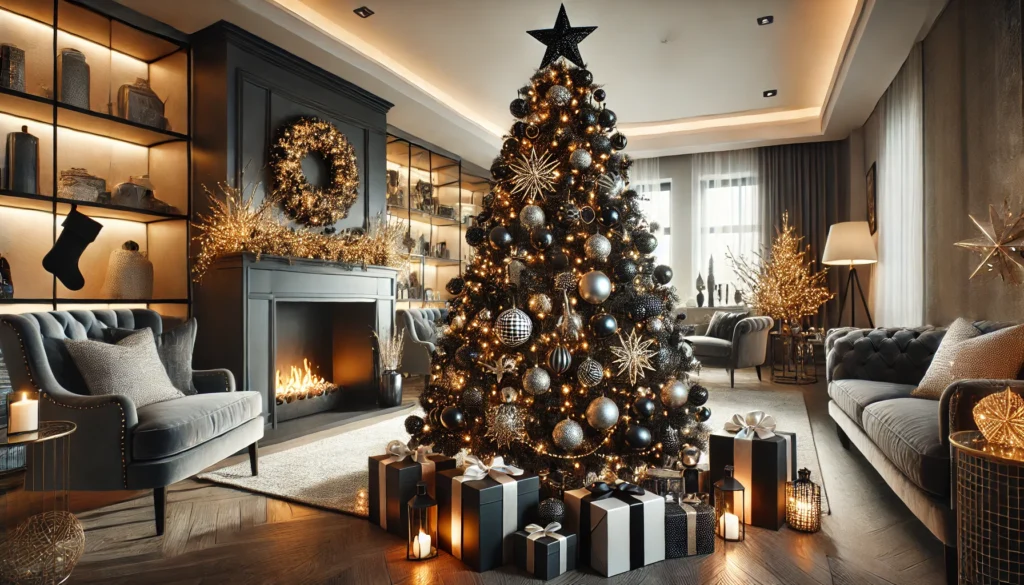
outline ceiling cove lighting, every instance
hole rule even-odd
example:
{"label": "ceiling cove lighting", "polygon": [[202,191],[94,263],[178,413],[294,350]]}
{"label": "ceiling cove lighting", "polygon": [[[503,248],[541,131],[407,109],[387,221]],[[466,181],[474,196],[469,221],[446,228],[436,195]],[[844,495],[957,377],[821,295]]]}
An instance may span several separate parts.
{"label": "ceiling cove lighting", "polygon": [[366,6],[362,6],[353,10],[354,13],[360,17],[365,19],[375,14],[373,10],[370,9]]}
{"label": "ceiling cove lighting", "polygon": [[774,15],[768,15],[757,18],[757,22],[759,26],[763,26],[771,24],[774,22]]}
{"label": "ceiling cove lighting", "polygon": [[763,97],[766,98],[776,97],[778,93],[778,89],[768,89],[770,90],[765,90],[763,93]]}

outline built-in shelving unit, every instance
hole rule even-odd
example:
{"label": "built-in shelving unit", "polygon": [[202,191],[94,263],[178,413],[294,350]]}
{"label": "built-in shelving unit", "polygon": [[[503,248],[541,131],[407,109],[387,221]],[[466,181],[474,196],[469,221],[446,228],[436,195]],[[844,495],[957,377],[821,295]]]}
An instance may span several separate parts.
{"label": "built-in shelving unit", "polygon": [[481,209],[483,197],[489,189],[489,184],[480,171],[473,175],[458,157],[432,149],[407,137],[389,134],[387,143],[388,199],[387,211],[390,221],[404,222],[406,229],[406,243],[412,266],[409,276],[399,280],[398,308],[442,306],[452,297],[444,288],[450,279],[461,274],[471,257],[472,248],[464,242],[465,229],[472,225]]}
{"label": "built-in shelving unit", "polygon": [[[38,190],[34,194],[3,189],[7,183],[0,181],[0,253],[11,263],[14,299],[0,299],[0,312],[22,312],[68,308],[149,307],[171,317],[187,317],[191,293],[188,249],[190,206],[190,101],[191,59],[186,37],[166,31],[151,31],[73,0],[0,0],[0,43],[13,44],[25,52],[25,91],[0,86],[0,140],[24,127],[39,140]],[[73,207],[104,225],[97,239],[86,250],[78,264],[87,282],[82,290],[70,291],[43,269],[41,261],[61,232],[63,220]],[[169,205],[170,209],[155,210],[95,201],[76,201],[59,196],[60,171],[83,167],[89,174],[105,179],[107,192],[134,176],[149,175],[155,197]],[[113,299],[103,290],[110,254],[128,240],[136,241],[155,268],[152,299]],[[165,127],[150,126],[118,116],[118,89],[144,78],[164,103]],[[89,68],[88,108],[65,103],[59,91],[60,55],[63,48],[81,51]],[[8,171],[4,157],[4,177]]]}

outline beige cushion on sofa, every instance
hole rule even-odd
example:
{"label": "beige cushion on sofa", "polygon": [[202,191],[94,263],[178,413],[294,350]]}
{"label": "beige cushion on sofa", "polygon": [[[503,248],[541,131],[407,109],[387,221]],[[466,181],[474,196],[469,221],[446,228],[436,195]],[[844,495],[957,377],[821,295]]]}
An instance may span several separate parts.
{"label": "beige cushion on sofa", "polygon": [[911,396],[938,400],[946,388],[955,381],[967,379],[1014,379],[1024,363],[1024,325],[1009,327],[979,336],[978,331],[970,322],[959,318],[948,330],[922,381]]}

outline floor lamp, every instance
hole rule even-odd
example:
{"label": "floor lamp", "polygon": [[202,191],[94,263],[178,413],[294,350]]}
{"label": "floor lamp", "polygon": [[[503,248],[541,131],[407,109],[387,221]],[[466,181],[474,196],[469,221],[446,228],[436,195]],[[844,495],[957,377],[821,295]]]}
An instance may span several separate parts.
{"label": "floor lamp", "polygon": [[851,326],[855,326],[855,309],[857,300],[853,296],[855,291],[858,295],[867,315],[870,328],[874,326],[867,302],[857,274],[856,266],[875,264],[878,260],[875,246],[867,221],[835,223],[830,227],[822,259],[822,264],[839,266],[846,265],[851,269],[840,297],[840,310],[837,326],[841,326],[846,302],[849,298],[851,306]]}

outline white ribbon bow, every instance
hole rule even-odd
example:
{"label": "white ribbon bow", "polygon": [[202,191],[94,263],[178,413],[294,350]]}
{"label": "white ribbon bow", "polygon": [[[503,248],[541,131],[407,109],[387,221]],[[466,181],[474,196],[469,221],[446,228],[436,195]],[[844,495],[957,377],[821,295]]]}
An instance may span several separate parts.
{"label": "white ribbon bow", "polygon": [[547,536],[547,537],[556,538],[561,535],[555,533],[563,527],[557,522],[552,522],[543,527],[536,524],[530,524],[525,527],[525,531],[529,533],[532,540],[538,539]]}
{"label": "white ribbon bow", "polygon": [[776,422],[774,418],[762,411],[752,411],[743,416],[738,414],[734,414],[731,420],[725,423],[724,428],[727,432],[736,433],[736,439],[768,439],[775,436]]}
{"label": "white ribbon bow", "polygon": [[[542,527],[536,524],[530,524],[525,527],[525,530],[528,534],[528,541],[535,541],[545,537],[550,537],[558,541],[559,549],[559,574],[565,574],[567,566],[567,538],[563,535],[557,533],[562,527],[560,523],[556,522],[551,522],[546,526]],[[531,542],[528,542],[526,547],[527,553],[527,572],[531,573],[535,573],[535,549]]]}
{"label": "white ribbon bow", "polygon": [[525,471],[510,464],[506,464],[501,456],[492,457],[490,464],[485,463],[474,455],[467,455],[464,461],[470,465],[463,472],[462,477],[466,477],[468,481],[480,480],[489,475],[493,478],[497,479],[497,474],[516,476],[522,475]]}
{"label": "white ribbon bow", "polygon": [[387,444],[385,454],[395,458],[393,462],[401,461],[413,454],[413,452],[404,442],[397,440],[392,440]]}

